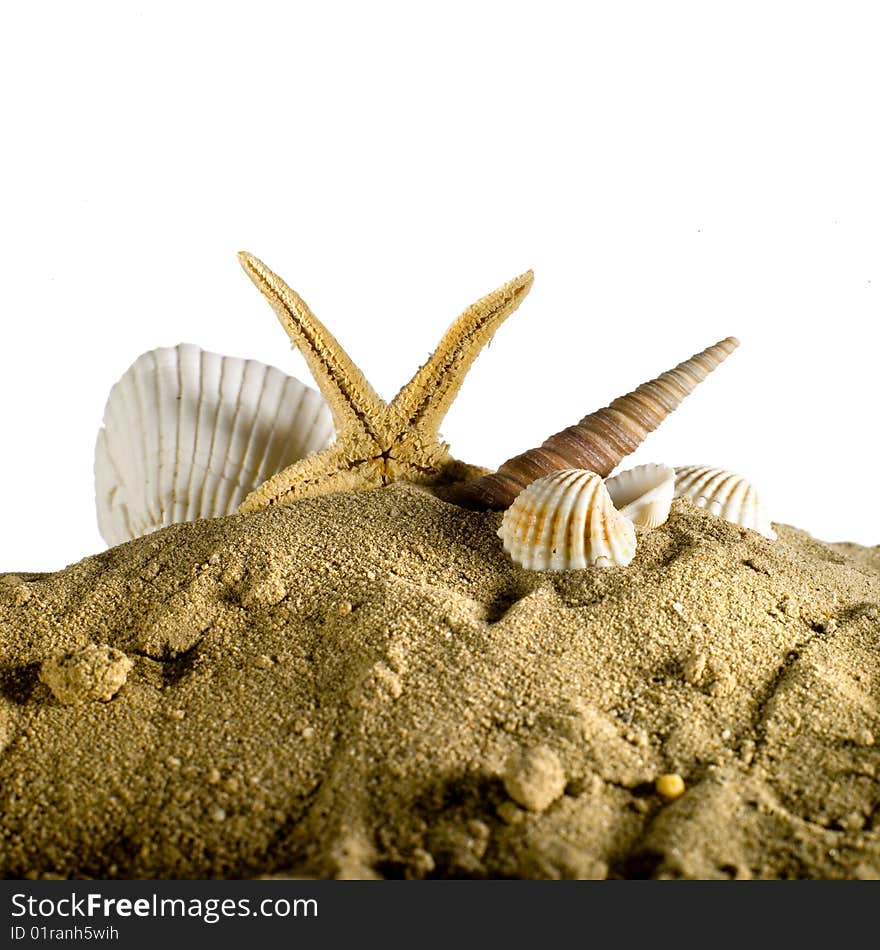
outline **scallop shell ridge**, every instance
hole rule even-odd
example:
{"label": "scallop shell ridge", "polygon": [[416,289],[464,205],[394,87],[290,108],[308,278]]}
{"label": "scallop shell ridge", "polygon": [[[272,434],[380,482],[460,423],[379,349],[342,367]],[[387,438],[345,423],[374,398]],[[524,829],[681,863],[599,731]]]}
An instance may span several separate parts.
{"label": "scallop shell ridge", "polygon": [[575,469],[556,472],[536,480],[519,494],[504,515],[498,534],[512,559],[525,568],[539,570],[557,570],[580,569],[592,566],[624,566],[632,561],[636,548],[635,530],[631,521],[616,510],[601,477],[593,472]]}
{"label": "scallop shell ridge", "polygon": [[717,468],[706,466],[685,466],[676,468],[675,495],[687,498],[699,507],[707,509],[710,513],[743,527],[754,530],[773,541],[777,537],[767,513],[753,485],[744,476]]}
{"label": "scallop shell ridge", "polygon": [[232,514],[247,494],[283,467],[329,444],[334,432],[330,411],[320,394],[291,376],[259,362],[207,352],[192,344],[153,350],[141,355],[111,389],[96,444],[94,468],[98,525],[102,536],[111,546],[145,534],[172,523]]}

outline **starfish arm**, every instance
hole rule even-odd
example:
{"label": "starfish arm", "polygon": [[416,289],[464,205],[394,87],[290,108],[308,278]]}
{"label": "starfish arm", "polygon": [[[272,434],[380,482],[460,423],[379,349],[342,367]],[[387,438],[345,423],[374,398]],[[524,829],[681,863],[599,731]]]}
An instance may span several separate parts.
{"label": "starfish arm", "polygon": [[468,371],[482,348],[492,337],[497,328],[520,304],[532,286],[534,273],[530,270],[482,298],[462,313],[446,332],[437,348],[408,384],[403,387],[389,406],[405,429],[416,429],[422,439],[429,442],[437,439],[440,424],[455,398]]}
{"label": "starfish arm", "polygon": [[381,463],[368,457],[359,461],[354,460],[339,445],[334,445],[292,464],[263,483],[246,497],[237,510],[238,514],[254,512],[279,504],[289,504],[301,498],[343,491],[351,491],[380,487],[384,482]]}
{"label": "starfish arm", "polygon": [[388,409],[361,372],[334,337],[317,318],[298,294],[256,257],[246,252],[240,252],[238,256],[244,270],[270,303],[293,344],[300,349],[317,384],[332,412],[338,440],[368,438],[375,440],[378,434],[375,430],[376,422]]}

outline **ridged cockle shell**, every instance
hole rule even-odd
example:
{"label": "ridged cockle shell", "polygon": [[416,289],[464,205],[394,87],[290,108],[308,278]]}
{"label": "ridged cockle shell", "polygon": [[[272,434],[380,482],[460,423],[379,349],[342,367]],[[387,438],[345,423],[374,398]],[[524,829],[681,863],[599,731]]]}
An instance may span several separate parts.
{"label": "ridged cockle shell", "polygon": [[605,480],[605,485],[615,506],[619,512],[631,520],[637,529],[653,529],[664,523],[668,518],[675,487],[675,470],[669,466],[660,464],[646,464],[632,468]]}
{"label": "ridged cockle shell", "polygon": [[676,467],[675,495],[686,497],[699,507],[707,509],[710,513],[743,527],[756,531],[774,541],[777,536],[755,489],[747,479],[738,474],[705,466]]}
{"label": "ridged cockle shell", "polygon": [[636,548],[635,530],[631,521],[616,510],[601,477],[593,472],[575,469],[555,472],[534,481],[518,495],[504,515],[498,534],[512,559],[525,568],[539,570],[581,569],[590,566],[606,567],[628,565],[634,556]]}

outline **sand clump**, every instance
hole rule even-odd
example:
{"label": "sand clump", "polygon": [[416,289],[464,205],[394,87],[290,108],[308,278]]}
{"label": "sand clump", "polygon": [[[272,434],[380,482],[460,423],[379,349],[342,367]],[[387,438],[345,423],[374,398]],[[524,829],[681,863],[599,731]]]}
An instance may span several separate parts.
{"label": "sand clump", "polygon": [[518,752],[506,771],[503,781],[505,790],[512,800],[530,811],[541,812],[562,796],[566,785],[566,776],[559,758],[553,750],[542,745]]}
{"label": "sand clump", "polygon": [[[466,511],[408,484],[306,499],[288,507],[170,527],[48,575],[0,575],[0,873],[8,877],[494,877],[877,878],[880,870],[880,550],[822,543],[783,525],[775,543],[676,500],[668,523],[642,537],[629,567],[552,573],[521,570],[507,558],[496,535],[501,515]],[[675,774],[686,788],[673,799],[657,793],[658,778]]]}
{"label": "sand clump", "polygon": [[39,675],[41,682],[48,686],[54,698],[61,704],[68,705],[91,700],[109,701],[125,683],[129,671],[133,665],[132,661],[122,652],[111,647],[90,644],[79,649],[50,657],[42,663]]}

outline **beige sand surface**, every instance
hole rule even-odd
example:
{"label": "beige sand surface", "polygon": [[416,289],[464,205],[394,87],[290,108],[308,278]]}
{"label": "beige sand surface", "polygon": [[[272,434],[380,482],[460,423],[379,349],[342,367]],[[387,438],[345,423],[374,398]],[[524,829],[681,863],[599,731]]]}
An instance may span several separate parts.
{"label": "beige sand surface", "polygon": [[[667,524],[642,538],[631,566],[553,574],[520,570],[508,560],[495,534],[500,514],[467,512],[412,486],[399,484],[376,491],[320,497],[250,515],[177,525],[83,561],[53,575],[0,575],[0,872],[6,876],[241,877],[276,874],[357,877],[754,877],[875,878],[880,876],[880,549],[825,544],[784,525],[775,544],[678,501]],[[653,784],[664,773],[682,776],[685,794],[663,798]]]}

